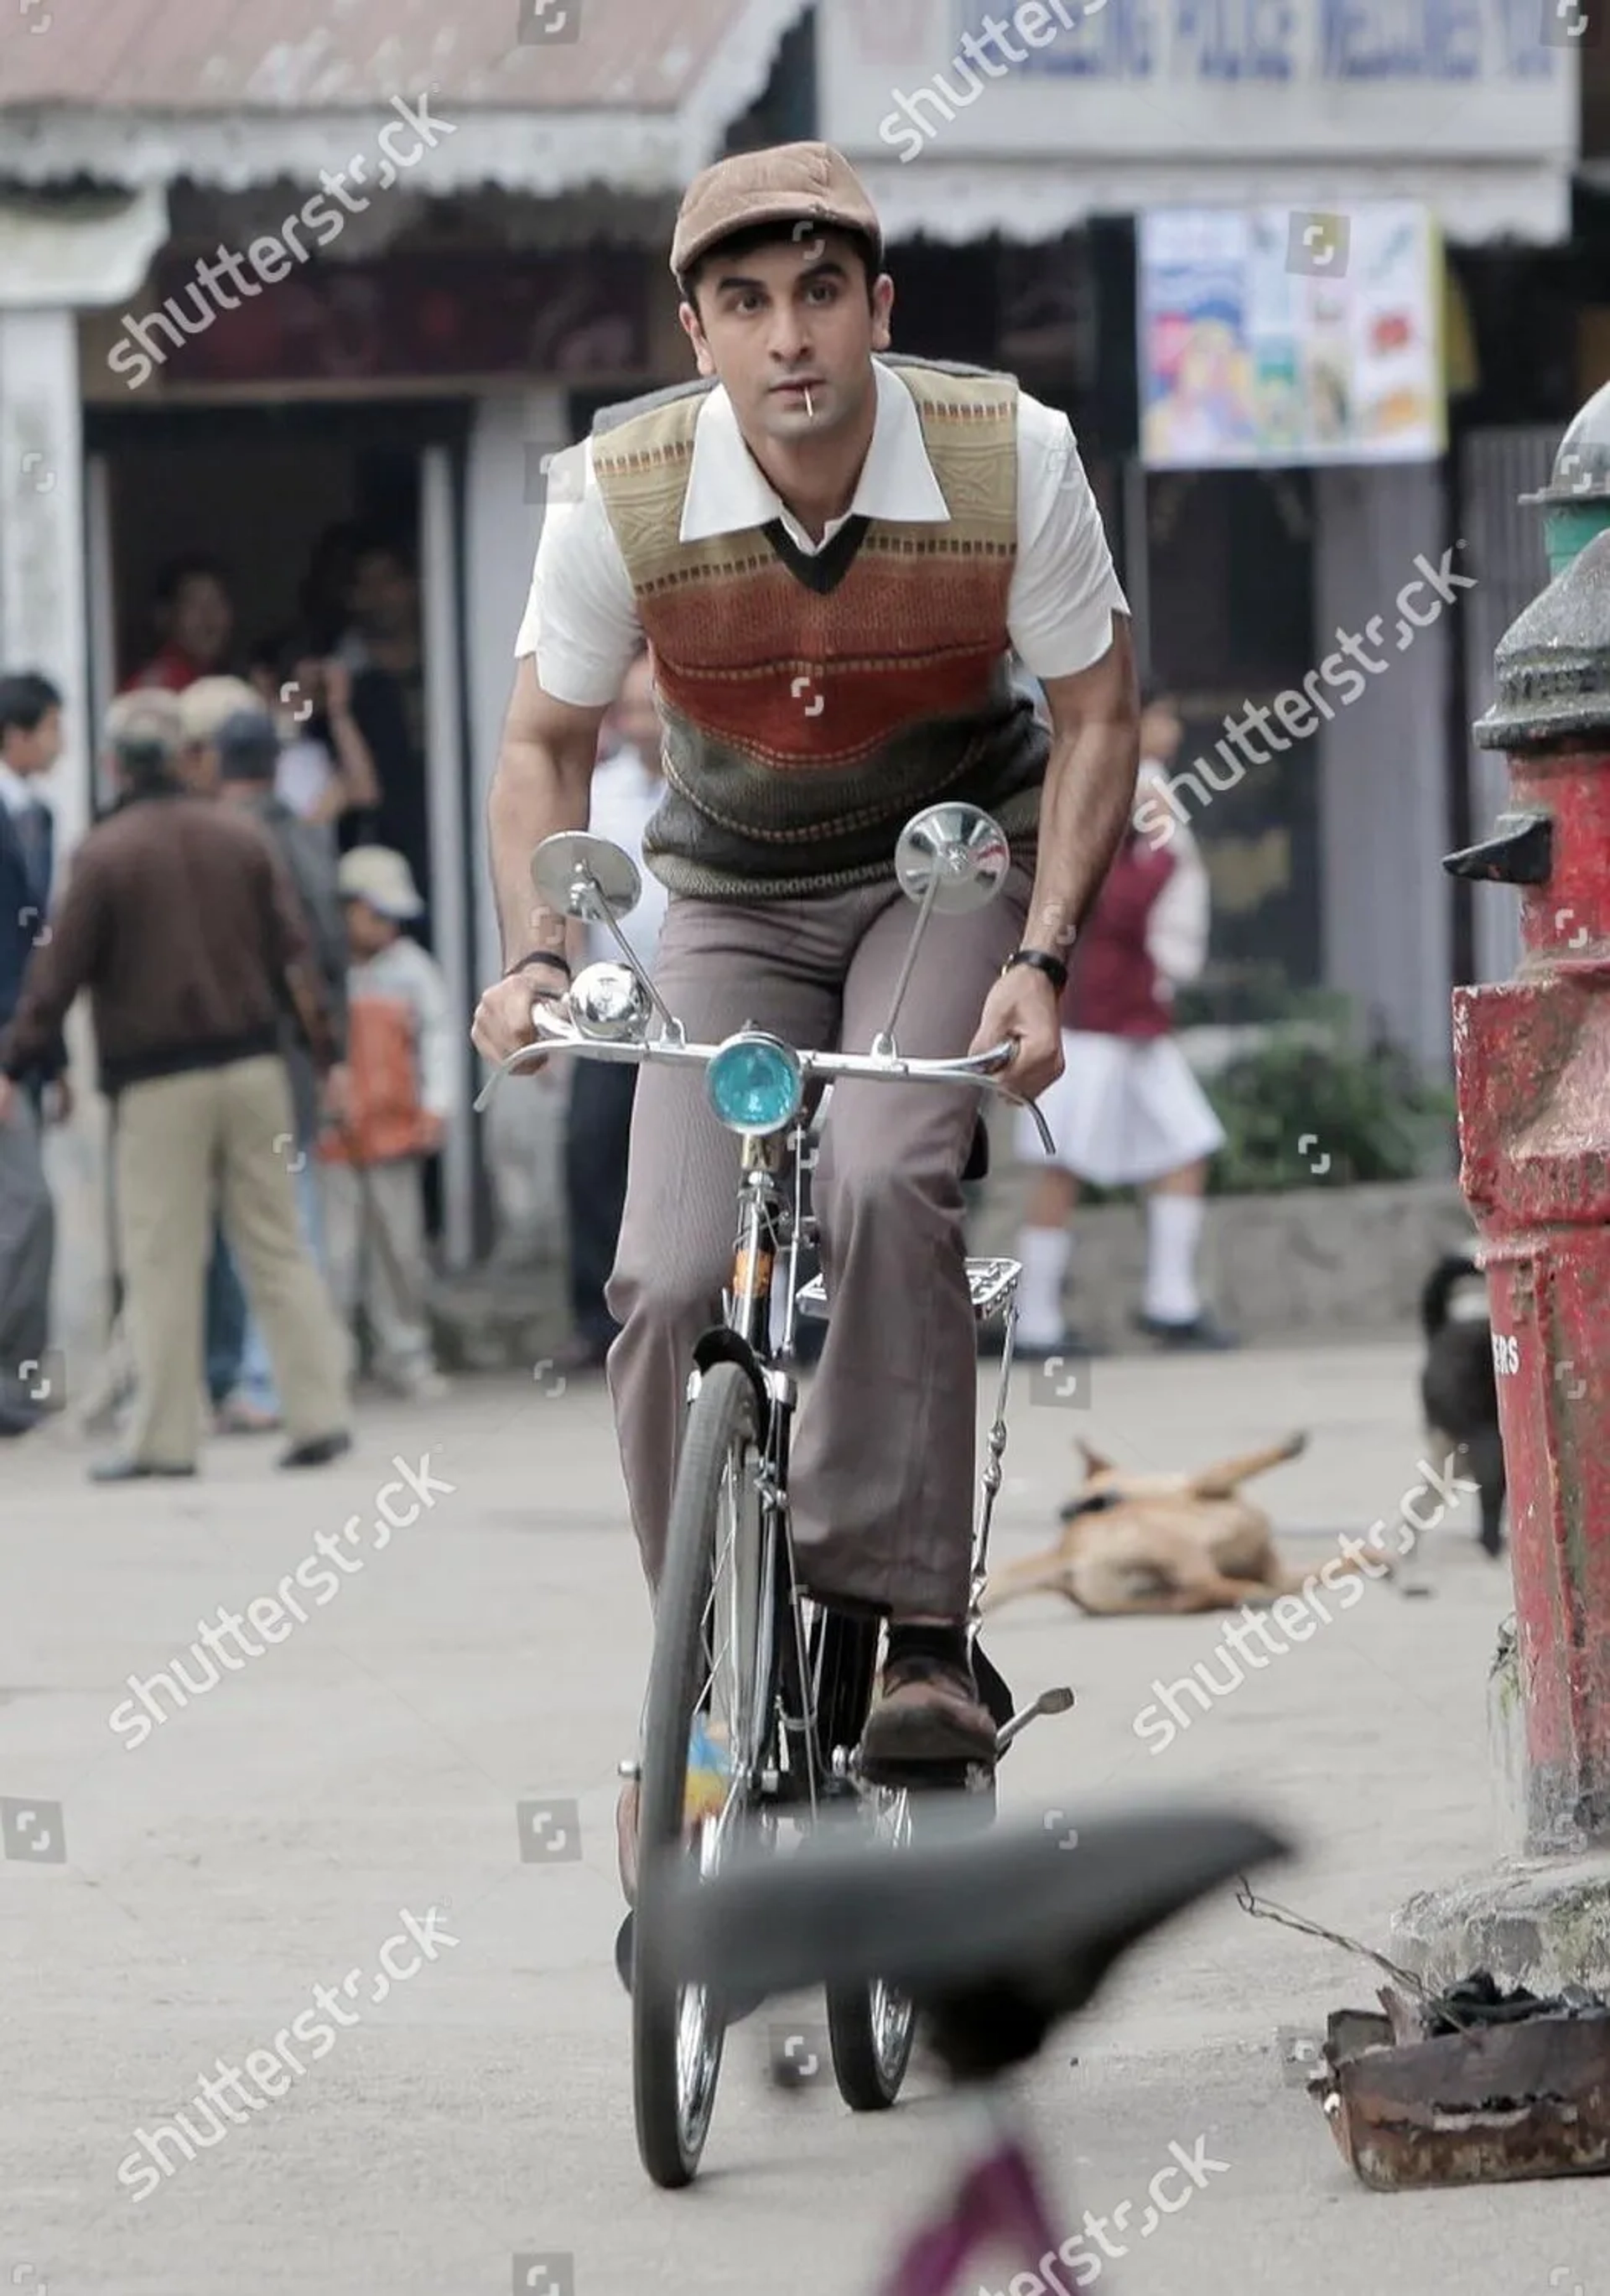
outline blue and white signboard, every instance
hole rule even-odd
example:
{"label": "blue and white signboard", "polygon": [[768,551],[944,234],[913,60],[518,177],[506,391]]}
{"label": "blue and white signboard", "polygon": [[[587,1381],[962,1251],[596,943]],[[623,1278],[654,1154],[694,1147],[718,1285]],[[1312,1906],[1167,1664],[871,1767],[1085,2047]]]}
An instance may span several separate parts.
{"label": "blue and white signboard", "polygon": [[820,133],[849,152],[891,211],[885,223],[957,239],[990,227],[1031,238],[1092,214],[1206,205],[1328,207],[1350,197],[1406,198],[1431,205],[1454,235],[1556,237],[1569,230],[1569,180],[1576,152],[1580,59],[1600,0],[818,0]]}

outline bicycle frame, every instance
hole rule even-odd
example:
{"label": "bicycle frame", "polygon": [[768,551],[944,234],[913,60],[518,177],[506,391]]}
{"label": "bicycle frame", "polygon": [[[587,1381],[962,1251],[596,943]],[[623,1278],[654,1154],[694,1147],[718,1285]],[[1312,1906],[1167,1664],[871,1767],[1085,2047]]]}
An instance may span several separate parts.
{"label": "bicycle frame", "polygon": [[[800,1119],[784,1134],[747,1138],[742,1143],[738,1222],[731,1279],[724,1301],[724,1327],[742,1343],[760,1374],[768,1397],[757,1480],[761,1517],[757,1644],[753,1677],[758,1695],[752,1743],[746,1752],[747,1784],[761,1801],[781,1800],[781,1768],[774,1762],[752,1775],[755,1766],[782,1748],[788,1718],[778,1711],[778,1669],[785,1640],[791,1637],[801,1685],[809,1680],[807,1640],[795,1570],[789,1514],[788,1465],[798,1386],[788,1368],[795,1327],[794,1280],[802,1235],[807,1125]],[[784,1342],[774,1357],[770,1338],[773,1276],[780,1251],[785,1250],[791,1276]],[[817,1752],[808,1698],[799,1721],[804,1752],[806,1797],[813,1815],[818,1800]],[[794,1158],[794,1200],[791,1214],[780,1181],[791,1150]],[[688,1399],[697,1391],[698,1371],[689,1377]]]}
{"label": "bicycle frame", "polygon": [[[814,1117],[802,1111],[784,1132],[742,1141],[737,1226],[731,1281],[724,1298],[724,1328],[740,1341],[760,1374],[768,1401],[757,1479],[762,1514],[759,1636],[754,1677],[768,1711],[763,1727],[758,1712],[753,1757],[799,1751],[802,1793],[789,1792],[781,1762],[773,1762],[749,1781],[760,1801],[775,1807],[801,1799],[812,1816],[839,1778],[834,1766],[834,1750],[819,1740],[821,1634],[811,1629],[826,1622],[826,1607],[810,1602],[798,1584],[792,1535],[787,1471],[799,1388],[792,1371],[799,1320],[799,1268],[801,1251],[816,1237],[815,1216],[807,1210],[807,1184],[815,1167]],[[774,1287],[780,1267],[784,1272],[783,1328],[774,1349],[772,1335]],[[787,1711],[782,1670],[792,1655],[799,1711]],[[690,1401],[700,1374],[695,1371],[688,1382]],[[792,1189],[784,1188],[784,1170],[792,1171]]]}
{"label": "bicycle frame", "polygon": [[[762,1510],[762,1620],[756,1679],[774,1706],[779,1693],[773,1670],[784,1638],[792,1643],[802,1711],[778,1717],[785,1736],[792,1723],[804,1750],[806,1797],[812,1813],[830,1784],[854,1784],[844,1767],[850,1751],[819,1743],[813,1724],[819,1717],[819,1683],[812,1680],[810,1624],[795,1569],[788,1499],[788,1461],[798,1390],[792,1370],[802,1298],[826,1301],[821,1281],[802,1290],[798,1281],[801,1251],[816,1240],[817,1219],[806,1208],[806,1185],[816,1166],[821,1105],[778,1134],[743,1139],[741,1154],[738,1220],[731,1282],[724,1299],[724,1325],[750,1354],[768,1390],[765,1452],[758,1475]],[[1017,1316],[1016,1289],[1021,1270],[1015,1260],[968,1260],[967,1269],[976,1322],[1004,1314],[1002,1358],[981,1477],[973,1543],[966,1634],[970,1660],[976,1652],[995,1501],[1001,1487]],[[782,1332],[772,1348],[773,1291],[779,1267],[785,1271]],[[1000,1748],[1004,1750],[1041,1708],[1036,1705],[1005,1722]],[[779,1774],[768,1769],[757,1782],[768,1800],[778,1799]],[[785,1168],[792,1169],[792,1191],[782,1185]],[[697,1372],[689,1381],[689,1400],[696,1390]]]}

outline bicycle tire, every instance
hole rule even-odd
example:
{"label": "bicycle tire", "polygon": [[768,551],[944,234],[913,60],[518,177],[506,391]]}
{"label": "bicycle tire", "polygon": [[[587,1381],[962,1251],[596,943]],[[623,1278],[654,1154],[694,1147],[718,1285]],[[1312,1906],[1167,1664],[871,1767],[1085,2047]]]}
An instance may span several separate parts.
{"label": "bicycle tire", "polygon": [[733,1363],[718,1363],[706,1371],[689,1410],[677,1475],[660,1588],[645,1710],[639,1803],[639,1875],[634,1921],[632,2023],[634,2107],[640,2158],[651,2179],[663,2189],[680,2189],[695,2177],[713,2110],[725,2037],[723,2005],[711,1994],[703,1996],[697,2054],[702,2087],[691,2105],[685,2104],[681,2060],[686,1991],[650,1974],[656,1958],[644,1945],[656,1934],[661,1860],[683,1839],[690,1725],[705,1680],[704,1620],[716,1573],[716,1546],[722,1495],[736,1445],[757,1446],[759,1412],[747,1373]]}
{"label": "bicycle tire", "polygon": [[828,2034],[834,2078],[841,2097],[853,2112],[888,2111],[898,2101],[910,2063],[916,2036],[916,2016],[910,2001],[880,1982],[826,1989]]}
{"label": "bicycle tire", "polygon": [[[882,1982],[826,1988],[830,2056],[840,2096],[853,2112],[888,2111],[898,2099],[912,2057],[916,2021],[910,2003]],[[826,1737],[853,1747],[858,1743],[872,1702],[880,1632],[874,1623],[843,1618],[827,1620],[825,1628],[831,1662],[824,1670],[821,1714]]]}

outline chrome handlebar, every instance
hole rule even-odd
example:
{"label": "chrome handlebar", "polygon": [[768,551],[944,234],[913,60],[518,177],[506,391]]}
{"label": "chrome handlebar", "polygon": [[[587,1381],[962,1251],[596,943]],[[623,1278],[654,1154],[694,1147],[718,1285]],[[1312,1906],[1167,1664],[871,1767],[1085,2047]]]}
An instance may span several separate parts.
{"label": "chrome handlebar", "polygon": [[[587,1036],[556,1016],[549,1002],[535,1004],[531,1019],[545,1040],[520,1050],[498,1066],[474,1103],[477,1110],[484,1109],[498,1082],[534,1059],[561,1049],[578,1052],[587,1057],[620,1062],[707,1066],[722,1046],[688,1043],[679,1037],[617,1040]],[[891,1081],[971,1082],[998,1091],[1006,1089],[997,1079],[1015,1057],[1015,1043],[1008,1039],[985,1053],[947,1061],[854,1054],[795,1051],[803,1077],[830,1081],[840,1078]],[[1055,1154],[1055,1143],[1039,1107],[1031,1102],[1019,1103],[1028,1108],[1047,1157]]]}

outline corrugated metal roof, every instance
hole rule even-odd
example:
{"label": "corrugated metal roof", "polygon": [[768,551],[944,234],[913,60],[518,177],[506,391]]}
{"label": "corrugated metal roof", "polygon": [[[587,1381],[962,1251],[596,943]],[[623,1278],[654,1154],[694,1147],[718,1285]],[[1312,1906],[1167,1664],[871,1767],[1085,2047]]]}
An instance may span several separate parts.
{"label": "corrugated metal roof", "polygon": [[[441,198],[486,184],[551,201],[584,190],[652,199],[675,193],[722,149],[727,129],[763,94],[782,40],[812,0],[0,0],[0,181],[37,187],[84,177],[136,191],[184,182],[234,191],[283,179],[312,183],[361,146],[370,148],[401,108],[423,106],[443,128],[400,164],[414,194]],[[81,21],[86,5],[95,9],[93,33]]]}
{"label": "corrugated metal roof", "polygon": [[57,105],[172,114],[365,109],[427,89],[444,102],[506,111],[675,111],[718,58],[722,43],[749,12],[747,0],[275,0],[267,10],[259,0],[93,0],[93,21],[86,21],[81,0],[18,0],[0,12],[0,112]]}

